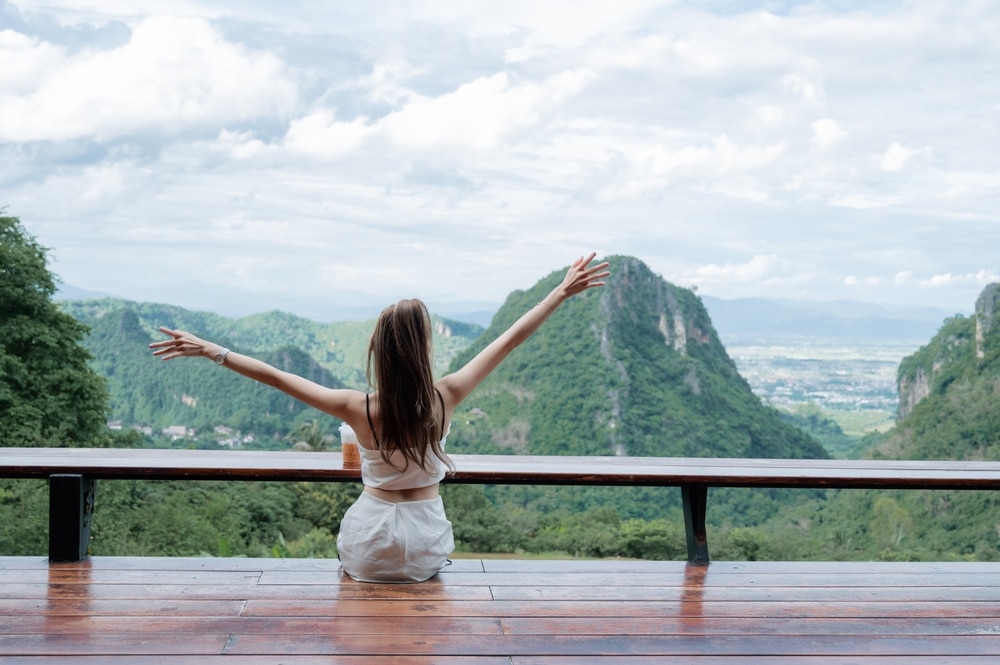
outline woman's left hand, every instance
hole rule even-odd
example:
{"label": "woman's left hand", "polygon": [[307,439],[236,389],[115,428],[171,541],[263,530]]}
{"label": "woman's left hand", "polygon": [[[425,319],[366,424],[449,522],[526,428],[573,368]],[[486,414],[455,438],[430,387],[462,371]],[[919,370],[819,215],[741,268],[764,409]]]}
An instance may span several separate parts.
{"label": "woman's left hand", "polygon": [[180,357],[212,357],[223,349],[219,345],[206,341],[190,333],[180,330],[174,330],[164,327],[158,329],[171,338],[158,342],[150,343],[149,348],[154,349],[153,355],[168,360]]}

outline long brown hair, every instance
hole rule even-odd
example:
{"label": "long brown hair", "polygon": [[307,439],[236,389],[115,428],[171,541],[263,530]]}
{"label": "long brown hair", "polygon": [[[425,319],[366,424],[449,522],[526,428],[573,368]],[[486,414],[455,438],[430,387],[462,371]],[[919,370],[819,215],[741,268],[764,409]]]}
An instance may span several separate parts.
{"label": "long brown hair", "polygon": [[369,386],[377,390],[380,416],[380,432],[376,433],[382,459],[393,468],[397,468],[389,458],[398,449],[405,458],[403,469],[411,461],[428,471],[428,451],[443,461],[451,468],[452,463],[440,446],[444,414],[433,382],[431,340],[432,327],[429,312],[422,301],[408,298],[384,309],[377,320],[369,345],[366,376]]}

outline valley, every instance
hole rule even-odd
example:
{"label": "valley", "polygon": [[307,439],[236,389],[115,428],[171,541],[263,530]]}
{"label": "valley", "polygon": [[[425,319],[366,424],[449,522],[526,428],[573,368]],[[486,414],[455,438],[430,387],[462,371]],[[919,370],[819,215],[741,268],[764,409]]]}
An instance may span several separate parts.
{"label": "valley", "polygon": [[894,425],[898,401],[896,377],[900,361],[917,350],[922,343],[915,340],[858,339],[828,339],[813,337],[722,337],[728,353],[755,394],[768,404],[781,410],[793,410],[805,404],[816,405],[840,425],[846,434],[857,436],[873,431],[885,431]]}

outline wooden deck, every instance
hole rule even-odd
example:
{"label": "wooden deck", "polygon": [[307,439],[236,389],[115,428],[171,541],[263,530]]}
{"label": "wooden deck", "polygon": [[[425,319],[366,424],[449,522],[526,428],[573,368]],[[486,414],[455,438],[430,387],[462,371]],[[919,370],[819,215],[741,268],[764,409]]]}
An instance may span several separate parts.
{"label": "wooden deck", "polygon": [[105,664],[280,663],[291,665],[370,663],[525,665],[609,665],[613,663],[769,664],[994,665],[1000,661],[1000,563],[899,563],[717,562],[706,568],[679,562],[457,560],[433,581],[415,585],[360,584],[343,576],[334,560],[97,557],[79,564],[51,564],[43,557],[0,557],[0,662],[46,665],[61,662]]}

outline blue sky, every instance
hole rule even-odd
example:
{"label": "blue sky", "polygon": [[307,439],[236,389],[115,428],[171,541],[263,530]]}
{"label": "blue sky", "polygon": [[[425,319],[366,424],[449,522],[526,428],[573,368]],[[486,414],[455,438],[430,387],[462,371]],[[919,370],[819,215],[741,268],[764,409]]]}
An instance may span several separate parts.
{"label": "blue sky", "polygon": [[93,291],[220,311],[284,309],[331,320],[344,308],[415,296],[433,303],[496,303],[588,251],[636,256],[669,281],[718,298],[844,299],[968,312],[985,284],[1000,281],[1000,168],[1000,39],[1000,9],[994,2],[607,2],[533,1],[291,2],[170,0],[0,0],[0,204],[51,250],[52,268],[68,284]]}

